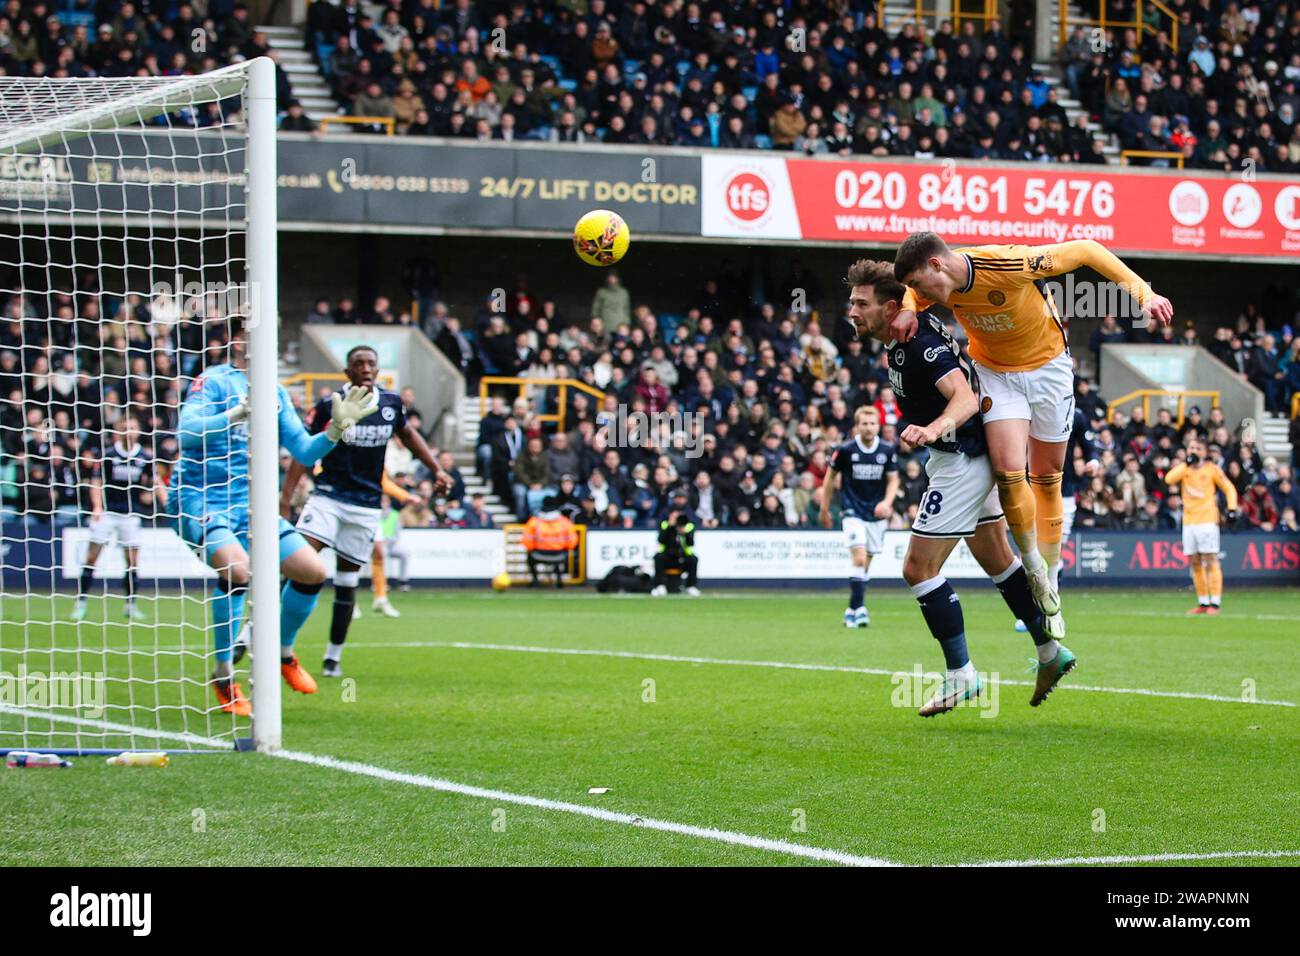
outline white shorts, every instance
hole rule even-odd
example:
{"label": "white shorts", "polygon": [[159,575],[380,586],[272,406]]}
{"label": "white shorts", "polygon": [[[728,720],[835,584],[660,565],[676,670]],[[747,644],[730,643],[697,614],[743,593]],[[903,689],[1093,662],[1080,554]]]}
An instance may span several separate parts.
{"label": "white shorts", "polygon": [[115,539],[125,548],[135,549],[140,547],[142,522],[139,515],[110,512],[102,512],[98,519],[92,520],[89,526],[90,542],[95,545],[108,545]]}
{"label": "white shorts", "polygon": [[964,454],[931,449],[926,468],[929,484],[922,497],[912,529],[914,535],[936,538],[965,538],[974,534],[979,524],[999,520],[1003,515],[988,456],[973,458]]}
{"label": "white shorts", "polygon": [[1067,442],[1072,431],[1074,412],[1074,380],[1071,356],[1063,353],[1037,369],[1015,372],[1000,372],[976,362],[981,394],[980,411],[985,422],[1013,419],[1030,421],[1030,436],[1044,442]]}
{"label": "white shorts", "polygon": [[372,544],[377,532],[381,516],[381,509],[348,504],[314,492],[309,497],[296,526],[302,534],[324,544],[349,561],[364,567],[369,563],[372,551]]}
{"label": "white shorts", "polygon": [[857,517],[845,515],[842,519],[842,525],[849,549],[865,548],[868,555],[880,554],[883,549],[884,537],[889,520],[883,519],[867,521]]}
{"label": "white shorts", "polygon": [[1185,555],[1202,554],[1218,555],[1220,551],[1220,529],[1218,523],[1210,524],[1184,525],[1182,530],[1183,540],[1183,550]]}

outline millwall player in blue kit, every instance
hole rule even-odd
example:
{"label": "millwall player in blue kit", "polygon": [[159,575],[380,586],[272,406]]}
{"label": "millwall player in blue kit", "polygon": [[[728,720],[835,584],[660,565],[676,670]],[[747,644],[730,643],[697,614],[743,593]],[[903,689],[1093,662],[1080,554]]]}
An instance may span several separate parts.
{"label": "millwall player in blue kit", "polygon": [[943,713],[980,694],[984,686],[968,656],[963,615],[958,596],[942,574],[943,565],[959,539],[965,539],[976,559],[996,584],[1014,615],[1024,621],[1035,643],[1039,664],[1031,706],[1038,706],[1075,664],[1075,656],[1056,639],[1065,632],[1058,613],[1047,617],[1035,602],[1024,566],[1011,552],[979,414],[978,382],[972,367],[942,323],[932,316],[924,316],[914,337],[905,343],[894,342],[891,327],[906,291],[888,263],[859,260],[850,267],[846,280],[850,290],[849,317],[859,338],[875,337],[887,350],[890,381],[908,425],[900,437],[903,444],[930,449],[926,469],[928,484],[917,513],[902,573],[920,606],[928,627],[943,651],[948,671],[941,687],[919,712],[922,717]]}
{"label": "millwall player in blue kit", "polygon": [[[178,429],[181,454],[172,474],[169,502],[177,510],[181,536],[220,577],[212,599],[215,653],[213,688],[223,711],[248,717],[252,709],[239,684],[232,679],[234,638],[239,629],[249,579],[249,513],[248,448],[249,386],[246,370],[247,339],[242,317],[232,319],[228,362],[210,367],[192,383],[181,409]],[[280,569],[288,580],[281,600],[281,671],[295,691],[314,693],[317,685],[293,654],[293,637],[314,606],[326,573],[316,553],[288,522],[280,520]],[[331,427],[313,438],[296,415],[287,391],[278,385],[278,441],[299,461],[310,466],[330,450],[352,423],[374,412],[378,398],[371,390],[355,388],[335,397]]]}
{"label": "millwall player in blue kit", "polygon": [[[379,404],[372,413],[345,431],[340,442],[322,458],[320,472],[296,527],[317,552],[328,546],[335,551],[334,599],[330,635],[322,670],[323,677],[341,677],[341,655],[354,612],[361,568],[369,561],[382,513],[385,454],[391,438],[396,437],[434,474],[435,494],[444,494],[452,488],[453,480],[439,465],[433,453],[414,426],[407,421],[405,408],[399,395],[376,387],[379,364],[376,349],[361,344],[348,351],[345,372],[352,388],[375,389]],[[337,394],[321,399],[308,415],[308,431],[318,433],[330,426]],[[283,517],[288,518],[289,503],[307,469],[300,463],[291,463],[282,491],[281,508]]]}
{"label": "millwall player in blue kit", "polygon": [[834,451],[821,488],[820,523],[828,529],[833,525],[830,506],[837,482],[842,493],[842,527],[847,540],[852,563],[849,604],[844,613],[844,625],[849,628],[869,626],[869,616],[864,600],[871,559],[883,549],[884,535],[900,483],[895,447],[879,439],[880,423],[879,414],[873,406],[862,406],[856,410],[854,417],[855,437]]}

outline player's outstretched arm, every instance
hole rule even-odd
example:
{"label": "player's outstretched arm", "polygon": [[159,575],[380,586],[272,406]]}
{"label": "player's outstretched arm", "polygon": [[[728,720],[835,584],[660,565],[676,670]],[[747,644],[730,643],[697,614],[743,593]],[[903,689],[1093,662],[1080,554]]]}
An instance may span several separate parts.
{"label": "player's outstretched arm", "polygon": [[178,424],[178,436],[181,449],[188,451],[202,451],[206,438],[225,431],[235,424],[247,420],[249,412],[248,398],[244,396],[233,406],[228,409],[221,409],[226,396],[220,394],[216,385],[210,381],[204,381],[197,391],[191,393],[182,404]]}
{"label": "player's outstretched arm", "polygon": [[286,390],[281,385],[279,392],[278,436],[281,446],[288,450],[296,463],[306,467],[311,467],[333,448],[338,441],[331,437],[328,430],[312,435],[298,417]]}
{"label": "player's outstretched arm", "polygon": [[1143,310],[1148,312],[1159,325],[1168,325],[1173,319],[1173,306],[1169,299],[1154,292],[1149,285],[1120,259],[1095,240],[1084,239],[1034,248],[1028,257],[1029,271],[1036,276],[1054,276],[1073,271],[1081,266],[1089,266],[1105,277],[1123,288],[1133,296]]}
{"label": "player's outstretched arm", "polygon": [[403,444],[432,472],[436,494],[443,495],[450,492],[454,485],[454,480],[438,463],[432,451],[414,426],[408,422],[398,430],[397,435]]}
{"label": "player's outstretched arm", "polygon": [[1187,470],[1187,466],[1185,462],[1180,462],[1169,469],[1164,476],[1164,480],[1167,485],[1173,486],[1181,483]]}

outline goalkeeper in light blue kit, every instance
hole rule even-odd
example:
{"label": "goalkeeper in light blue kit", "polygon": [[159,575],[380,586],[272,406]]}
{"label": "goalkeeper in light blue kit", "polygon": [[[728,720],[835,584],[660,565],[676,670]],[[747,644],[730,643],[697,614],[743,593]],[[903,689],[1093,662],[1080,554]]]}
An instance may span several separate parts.
{"label": "goalkeeper in light blue kit", "polygon": [[[178,430],[180,457],[172,473],[169,500],[178,513],[181,536],[220,577],[212,601],[215,653],[213,687],[222,710],[239,716],[251,715],[251,704],[233,677],[233,643],[240,626],[249,579],[249,514],[248,447],[249,386],[246,371],[247,338],[242,318],[236,318],[230,335],[228,363],[212,366],[193,382],[181,408]],[[319,556],[287,521],[279,519],[281,573],[288,579],[281,597],[281,668],[284,678],[297,692],[312,693],[318,688],[313,678],[299,663],[292,649],[296,635],[314,608],[326,575]],[[353,388],[334,397],[333,417],[327,430],[313,437],[298,418],[286,389],[278,385],[279,441],[297,460],[310,467],[333,448],[346,429],[378,408],[378,393],[370,388]]]}

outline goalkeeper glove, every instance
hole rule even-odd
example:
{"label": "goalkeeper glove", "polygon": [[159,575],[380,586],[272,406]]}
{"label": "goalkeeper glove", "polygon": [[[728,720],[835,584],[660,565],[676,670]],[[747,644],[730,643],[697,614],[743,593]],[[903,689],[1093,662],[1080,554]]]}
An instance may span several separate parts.
{"label": "goalkeeper glove", "polygon": [[233,406],[224,413],[229,423],[233,425],[248,419],[250,410],[248,396],[241,397],[237,404]]}
{"label": "goalkeeper glove", "polygon": [[378,391],[364,387],[352,387],[344,394],[335,393],[332,402],[332,416],[327,431],[330,440],[337,443],[348,428],[372,414],[378,409],[380,401]]}

